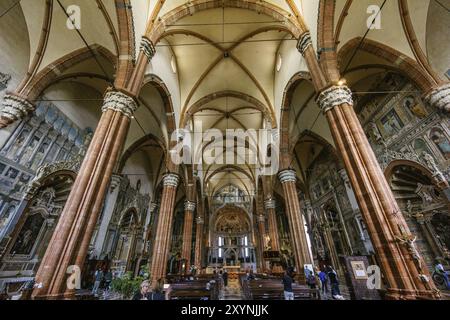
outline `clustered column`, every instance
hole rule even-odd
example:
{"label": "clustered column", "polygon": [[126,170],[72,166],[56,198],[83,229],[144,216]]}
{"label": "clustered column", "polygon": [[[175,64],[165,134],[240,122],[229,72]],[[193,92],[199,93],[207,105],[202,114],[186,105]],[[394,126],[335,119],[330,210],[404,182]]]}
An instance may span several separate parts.
{"label": "clustered column", "polygon": [[203,237],[204,219],[201,217],[197,217],[196,220],[196,234],[195,251],[194,265],[200,270],[202,265],[202,257]]}
{"label": "clustered column", "polygon": [[165,277],[166,273],[168,257],[170,248],[172,227],[176,193],[179,182],[179,175],[171,173],[165,176],[163,182],[163,189],[160,210],[155,238],[151,268],[151,277],[152,285],[155,285],[158,280]]}
{"label": "clustered column", "polygon": [[183,236],[182,255],[182,259],[185,260],[185,270],[186,274],[190,269],[191,265],[192,237],[193,227],[194,212],[196,207],[196,203],[191,201],[185,201],[185,212],[184,221]]}
{"label": "clustered column", "polygon": [[125,93],[117,91],[110,91],[106,93],[102,109],[103,113],[92,141],[84,160],[65,206],[36,276],[36,283],[41,285],[35,290],[32,297],[43,299],[58,299],[63,297],[66,291],[66,297],[73,297],[73,290],[66,290],[66,272],[69,266],[74,265],[81,269],[84,263],[91,238],[106,194],[113,170],[124,144],[130,123],[130,119],[137,107],[135,100]]}
{"label": "clustered column", "polygon": [[263,273],[266,269],[265,261],[264,261],[265,241],[266,234],[265,227],[265,216],[263,215],[258,215],[257,218],[259,236],[260,258],[261,271],[262,269]]}
{"label": "clustered column", "polygon": [[27,115],[31,113],[35,110],[35,106],[29,101],[24,97],[23,97],[18,94],[11,93],[4,96],[3,102],[0,111],[0,129],[4,128],[12,124],[17,121],[24,119]]}
{"label": "clustered column", "polygon": [[353,108],[352,92],[345,86],[333,86],[322,91],[318,97],[318,103],[327,117],[337,148],[344,162],[362,214],[364,218],[387,285],[387,298],[395,299],[438,298],[438,294],[426,266],[415,245],[414,238],[409,229],[374,154]]}
{"label": "clustered column", "polygon": [[278,230],[276,215],[276,214],[275,210],[276,206],[275,200],[269,199],[264,202],[264,204],[267,214],[268,219],[269,235],[271,242],[271,250],[274,251],[280,251],[279,237]]}
{"label": "clustered column", "polygon": [[298,275],[301,281],[305,281],[305,276],[303,270],[305,264],[311,264],[311,260],[309,252],[304,220],[300,208],[300,204],[297,193],[296,184],[296,171],[287,169],[280,172],[278,175],[283,188],[286,203],[286,207],[290,230],[293,249],[294,251]]}

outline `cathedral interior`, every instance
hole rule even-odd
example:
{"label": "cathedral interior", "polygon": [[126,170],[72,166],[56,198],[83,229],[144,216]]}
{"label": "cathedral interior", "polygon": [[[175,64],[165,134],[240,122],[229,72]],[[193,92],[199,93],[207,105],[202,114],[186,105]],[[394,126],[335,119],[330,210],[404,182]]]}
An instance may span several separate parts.
{"label": "cathedral interior", "polygon": [[[171,289],[171,298],[251,299],[264,294],[276,299],[283,290],[280,280],[286,270],[294,270],[299,299],[323,299],[310,285],[310,275],[331,268],[338,275],[342,296],[348,299],[429,300],[450,298],[448,273],[450,261],[450,0],[1,0],[0,9],[0,293],[7,298],[58,300],[93,295],[98,269],[112,273],[112,282],[148,279],[153,286],[162,279]],[[214,279],[225,269],[230,277],[228,289]],[[250,133],[268,133],[269,144],[264,145]],[[203,140],[192,149],[186,148],[199,132]],[[254,286],[247,275],[254,274],[265,286]],[[126,293],[110,293],[111,299],[126,299]],[[79,277],[72,288],[67,280],[74,275]],[[228,132],[245,135],[236,138]],[[201,290],[206,282],[210,291]]]}

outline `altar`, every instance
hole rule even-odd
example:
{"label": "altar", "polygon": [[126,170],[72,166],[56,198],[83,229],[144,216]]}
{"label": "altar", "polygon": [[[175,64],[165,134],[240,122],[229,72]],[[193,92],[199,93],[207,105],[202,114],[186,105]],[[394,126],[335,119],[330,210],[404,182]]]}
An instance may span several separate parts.
{"label": "altar", "polygon": [[239,276],[241,272],[241,266],[223,266],[223,270],[225,271],[226,270],[228,274],[228,278],[231,279],[239,279]]}

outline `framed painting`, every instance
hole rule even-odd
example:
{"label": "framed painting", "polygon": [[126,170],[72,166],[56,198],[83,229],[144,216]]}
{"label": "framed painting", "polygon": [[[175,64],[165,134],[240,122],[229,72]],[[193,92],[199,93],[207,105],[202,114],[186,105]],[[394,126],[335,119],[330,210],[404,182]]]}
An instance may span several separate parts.
{"label": "framed painting", "polygon": [[353,272],[355,279],[359,280],[363,280],[368,279],[368,277],[364,262],[365,261],[351,261],[351,265],[353,270]]}

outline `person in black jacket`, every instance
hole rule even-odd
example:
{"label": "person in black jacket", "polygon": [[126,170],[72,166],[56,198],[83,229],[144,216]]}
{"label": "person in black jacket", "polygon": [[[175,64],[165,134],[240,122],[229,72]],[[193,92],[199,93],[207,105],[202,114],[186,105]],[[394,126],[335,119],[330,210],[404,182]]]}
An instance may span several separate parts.
{"label": "person in black jacket", "polygon": [[293,270],[290,266],[286,271],[284,276],[282,280],[284,288],[284,292],[285,300],[294,300],[294,295],[292,287],[293,282],[294,284],[293,274]]}
{"label": "person in black jacket", "polygon": [[150,289],[150,285],[149,281],[146,280],[142,282],[140,286],[140,290],[134,294],[132,300],[151,300],[151,296],[150,293],[151,293]]}
{"label": "person in black jacket", "polygon": [[226,269],[223,274],[224,287],[227,287],[228,285],[228,273]]}

